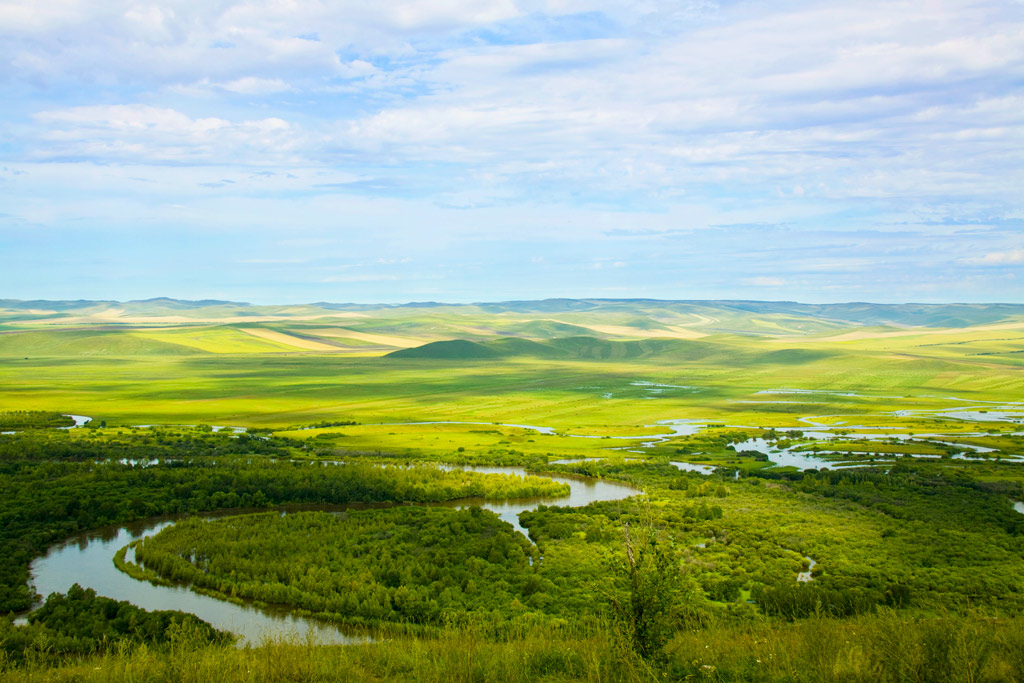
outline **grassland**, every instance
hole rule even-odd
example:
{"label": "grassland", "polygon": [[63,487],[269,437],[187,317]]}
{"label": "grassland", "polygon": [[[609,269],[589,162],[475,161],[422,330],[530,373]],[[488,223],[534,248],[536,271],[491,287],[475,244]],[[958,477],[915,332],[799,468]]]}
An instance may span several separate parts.
{"label": "grassland", "polygon": [[[1024,306],[810,306],[748,302],[552,301],[456,306],[330,306],[254,307],[227,302],[144,302],[8,302],[0,317],[0,407],[88,414],[111,424],[207,423],[274,428],[304,438],[320,438],[341,449],[440,453],[453,449],[486,452],[501,448],[578,458],[606,454],[609,446],[631,446],[644,440],[607,442],[570,436],[640,437],[670,431],[659,422],[681,420],[754,427],[803,428],[814,425],[879,427],[904,432],[940,431],[949,435],[968,435],[980,429],[1008,431],[1012,422],[955,420],[943,414],[958,409],[1009,408],[1024,395]],[[358,421],[360,426],[297,434],[288,428],[323,421]],[[399,423],[442,421],[492,424],[413,426]],[[531,425],[555,429],[554,436],[502,425]],[[848,451],[884,450],[855,443]]]}
{"label": "grassland", "polygon": [[[712,680],[939,680],[1020,680],[1024,673],[1012,648],[1020,641],[1020,520],[1010,501],[1024,491],[1024,436],[1024,306],[810,306],[749,302],[553,301],[453,306],[247,306],[230,302],[0,302],[0,410],[89,415],[109,428],[57,433],[70,453],[201,443],[220,453],[232,437],[185,429],[178,436],[136,425],[231,425],[272,431],[292,458],[412,462],[502,463],[627,480],[647,492],[648,514],[673,538],[689,596],[660,664],[634,658],[617,625],[548,624],[499,638],[461,630],[381,646],[334,651],[291,643],[240,653],[197,647],[112,652],[57,667],[43,654],[10,667],[11,680],[142,677],[200,678],[214,670],[239,681],[271,678],[477,680],[485,673],[510,680],[643,680],[670,676]],[[640,513],[614,504],[574,511],[540,510],[523,519],[546,559],[532,570],[556,585],[618,591],[608,569],[620,555],[620,520]],[[804,474],[795,467],[772,467],[769,452],[819,456],[833,470]],[[682,473],[669,463],[683,461],[721,468],[714,477]],[[803,555],[816,559],[813,590],[796,591],[795,575],[810,568]],[[575,614],[595,600],[561,596],[551,604]],[[907,657],[896,657],[886,643],[903,630]],[[843,618],[814,616],[808,594]],[[827,443],[800,432],[827,429],[838,438]],[[965,649],[965,638],[984,644],[985,652]],[[913,591],[913,607],[906,611],[901,591]]]}
{"label": "grassland", "polygon": [[[639,436],[669,431],[658,422],[683,419],[756,427],[801,428],[811,424],[854,425],[969,433],[977,424],[941,417],[942,412],[967,407],[995,407],[1024,398],[1024,310],[1011,307],[845,308],[840,311],[795,311],[795,305],[645,302],[577,302],[427,307],[383,307],[341,311],[320,307],[245,307],[225,302],[186,303],[163,300],[122,304],[42,304],[8,308],[0,318],[0,408],[59,411],[93,416],[110,424],[207,423],[281,429],[323,421],[356,420],[361,426],[326,433],[350,448],[513,448],[583,457],[610,445],[498,426],[386,426],[395,422],[456,421],[551,427],[563,435]],[[157,322],[172,314],[197,322],[187,325]],[[914,327],[885,324],[900,315],[920,324]],[[991,422],[986,428],[1007,429],[1007,423]]]}

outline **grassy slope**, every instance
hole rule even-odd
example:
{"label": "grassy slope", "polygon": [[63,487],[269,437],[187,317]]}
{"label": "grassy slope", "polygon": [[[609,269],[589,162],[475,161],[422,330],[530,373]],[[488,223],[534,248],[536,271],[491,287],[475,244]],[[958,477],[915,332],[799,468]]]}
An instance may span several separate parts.
{"label": "grassy slope", "polygon": [[113,330],[72,329],[56,331],[29,331],[0,335],[0,357],[75,357],[79,356],[112,357],[158,355],[191,355],[202,352],[193,348],[155,338],[148,338],[124,331]]}
{"label": "grassy slope", "polygon": [[[309,353],[224,355],[62,356],[16,358],[0,365],[0,405],[10,408],[60,410],[124,420],[157,421],[203,420],[224,423],[284,425],[346,416],[366,422],[447,419],[494,421],[560,426],[649,424],[657,420],[685,418],[727,420],[732,423],[799,424],[795,418],[808,415],[881,413],[901,409],[943,408],[950,404],[927,397],[956,396],[971,400],[1008,401],[1024,396],[1024,377],[1018,368],[993,357],[931,357],[914,348],[805,349],[781,349],[742,339],[721,341],[709,352],[608,360],[515,358],[470,360],[448,359],[351,358]],[[867,398],[824,395],[760,395],[755,392],[781,388],[798,388],[867,394]],[[695,389],[667,389],[657,394],[633,383],[641,381],[689,386]]]}
{"label": "grassy slope", "polygon": [[[568,429],[611,428],[623,433],[660,420],[687,418],[725,421],[730,424],[800,426],[799,417],[837,414],[869,417],[875,425],[894,420],[893,410],[949,408],[935,397],[952,396],[971,401],[1012,401],[1024,395],[1024,329],[990,326],[1019,320],[1004,307],[966,310],[985,324],[979,329],[916,329],[913,334],[826,341],[829,336],[859,330],[829,317],[807,317],[795,305],[746,303],[594,302],[533,302],[529,304],[364,310],[364,318],[262,323],[259,327],[337,348],[341,353],[312,351],[243,332],[250,324],[145,327],[73,326],[69,329],[34,329],[8,324],[0,345],[0,407],[74,412],[122,422],[204,422],[277,426],[343,418],[369,422],[464,420],[544,425]],[[377,356],[399,348],[363,339],[344,340],[345,330],[404,340],[467,339],[414,348],[383,358]],[[710,334],[698,340],[643,338],[660,327],[682,327]],[[245,307],[218,303],[184,309],[191,315],[238,315]],[[757,394],[781,387],[859,393],[866,396]],[[637,329],[635,340],[598,332],[581,325]],[[869,307],[851,311],[824,310],[822,314],[871,317]],[[948,309],[907,312],[920,322],[928,312],[950,318]],[[181,311],[181,304],[158,302],[153,312]],[[299,315],[334,312],[309,306],[291,308]],[[743,328],[758,334],[716,334],[721,327]],[[52,304],[49,309],[77,315],[73,305]],[[288,312],[284,307],[259,307],[258,314]],[[679,385],[655,390],[637,381]],[[895,311],[884,307],[869,322]],[[145,305],[135,303],[133,313],[146,313]],[[571,328],[551,320],[581,323]],[[882,333],[908,331],[887,326]]]}

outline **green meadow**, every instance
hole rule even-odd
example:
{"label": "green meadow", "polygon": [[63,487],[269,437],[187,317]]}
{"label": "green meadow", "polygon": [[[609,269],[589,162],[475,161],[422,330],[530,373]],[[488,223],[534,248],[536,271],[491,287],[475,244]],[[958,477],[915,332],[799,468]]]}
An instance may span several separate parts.
{"label": "green meadow", "polygon": [[[1024,394],[1020,369],[1024,316],[1017,313],[995,322],[980,314],[981,323],[954,328],[865,326],[812,317],[797,323],[791,313],[749,313],[700,307],[701,314],[637,307],[629,314],[610,304],[590,311],[489,313],[476,307],[359,312],[360,317],[265,321],[273,315],[250,315],[254,323],[158,323],[167,311],[155,309],[153,315],[95,319],[74,315],[34,322],[12,315],[0,319],[0,405],[96,415],[118,424],[188,422],[280,427],[342,417],[367,422],[455,420],[533,424],[568,429],[606,428],[620,434],[661,420],[694,419],[760,426],[799,426],[801,417],[833,414],[870,417],[873,424],[893,423],[892,412],[942,410],[956,402],[1011,401]],[[231,321],[241,317],[219,305],[213,310]],[[761,392],[786,389],[809,390],[817,393],[767,394]]]}

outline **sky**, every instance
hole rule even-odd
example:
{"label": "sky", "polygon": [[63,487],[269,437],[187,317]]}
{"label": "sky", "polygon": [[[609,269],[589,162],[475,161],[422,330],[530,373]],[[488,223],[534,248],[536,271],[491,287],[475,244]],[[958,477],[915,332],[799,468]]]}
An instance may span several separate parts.
{"label": "sky", "polygon": [[218,298],[258,303],[447,301],[460,302],[566,297],[911,302],[1024,302],[1024,1],[917,1],[571,0],[103,0],[0,0],[0,299]]}

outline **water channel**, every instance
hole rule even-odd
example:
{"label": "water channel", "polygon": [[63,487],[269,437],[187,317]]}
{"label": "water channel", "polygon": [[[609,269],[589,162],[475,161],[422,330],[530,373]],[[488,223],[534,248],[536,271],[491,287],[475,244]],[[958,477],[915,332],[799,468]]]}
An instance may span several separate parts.
{"label": "water channel", "polygon": [[[282,607],[258,608],[250,604],[237,604],[192,592],[187,586],[157,586],[131,578],[114,567],[112,558],[119,549],[137,539],[153,535],[174,522],[178,517],[160,517],[77,534],[54,546],[43,556],[33,562],[30,569],[35,590],[44,596],[54,592],[65,592],[75,582],[104,596],[127,601],[148,610],[180,610],[194,614],[219,629],[230,631],[239,636],[239,645],[258,644],[268,638],[284,637],[311,638],[317,642],[329,644],[360,642],[366,638],[336,625],[299,616]],[[559,498],[534,498],[504,501],[469,499],[445,502],[438,505],[460,508],[477,505],[494,512],[524,535],[526,531],[519,523],[518,514],[543,504],[577,507],[593,502],[623,499],[641,493],[637,489],[621,484],[585,477],[552,476],[555,481],[570,484],[570,495]],[[445,467],[488,473],[524,476],[527,471],[514,467]],[[342,506],[284,506],[283,511],[316,509],[329,511],[384,506],[380,505],[353,504]],[[208,514],[207,519],[255,511],[232,510]],[[133,560],[131,549],[126,559]]]}

